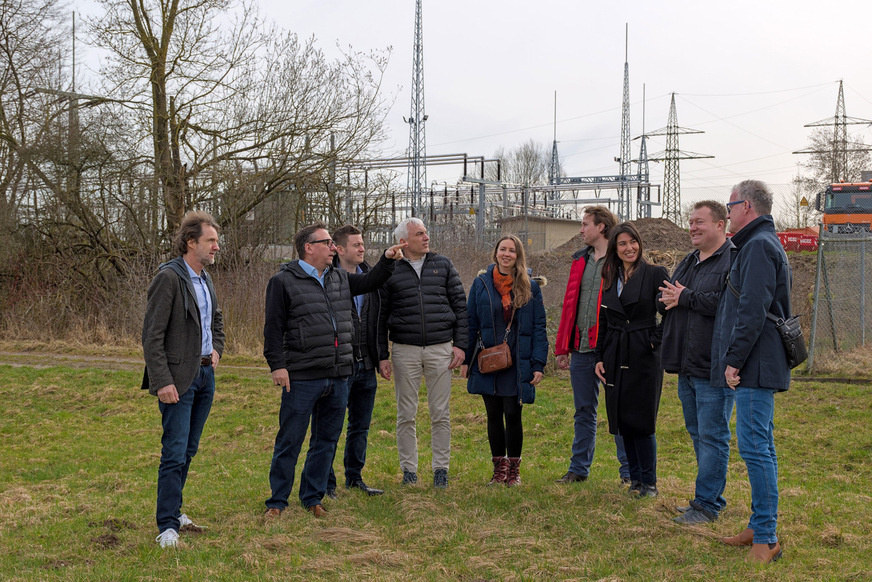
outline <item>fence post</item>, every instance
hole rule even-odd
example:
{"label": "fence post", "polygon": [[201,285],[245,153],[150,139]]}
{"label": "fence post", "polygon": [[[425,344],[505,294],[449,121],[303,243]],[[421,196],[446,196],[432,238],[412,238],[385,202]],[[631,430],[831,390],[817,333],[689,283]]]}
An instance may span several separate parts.
{"label": "fence post", "polygon": [[[823,250],[826,243],[821,235],[818,242],[818,251],[816,263],[816,269],[812,311],[812,318],[810,330],[809,347],[809,356],[807,368],[809,374],[813,372],[815,348],[818,307],[818,301],[821,278],[821,271],[823,256]],[[820,233],[823,234],[823,229]]]}

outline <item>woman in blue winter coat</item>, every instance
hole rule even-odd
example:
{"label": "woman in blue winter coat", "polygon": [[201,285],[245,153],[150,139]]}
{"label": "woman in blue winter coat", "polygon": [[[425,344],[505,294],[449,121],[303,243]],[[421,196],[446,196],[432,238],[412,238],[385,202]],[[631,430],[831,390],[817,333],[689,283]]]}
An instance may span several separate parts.
{"label": "woman in blue winter coat", "polygon": [[[468,379],[467,389],[470,394],[482,394],[487,414],[487,429],[493,464],[493,477],[489,485],[505,483],[508,487],[520,484],[519,470],[523,440],[522,418],[522,403],[533,403],[535,396],[535,386],[542,380],[549,348],[546,329],[546,314],[539,284],[529,277],[523,245],[516,236],[508,235],[501,238],[495,246],[492,257],[494,263],[476,278],[470,290],[467,307],[469,331],[469,340],[465,362],[461,369],[461,375]],[[486,374],[480,372],[476,356],[481,347],[488,348],[501,344],[505,340],[509,344],[513,365],[506,369]]]}

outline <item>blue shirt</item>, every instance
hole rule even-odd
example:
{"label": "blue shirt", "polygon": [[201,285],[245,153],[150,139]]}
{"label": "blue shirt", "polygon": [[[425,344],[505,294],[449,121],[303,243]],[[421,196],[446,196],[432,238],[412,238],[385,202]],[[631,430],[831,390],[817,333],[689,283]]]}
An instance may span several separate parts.
{"label": "blue shirt", "polygon": [[328,271],[329,267],[319,274],[318,269],[301,259],[300,258],[299,264],[304,271],[308,274],[314,278],[318,280],[322,287],[324,287],[324,277]]}
{"label": "blue shirt", "polygon": [[194,272],[190,265],[185,261],[186,266],[194,287],[200,316],[201,337],[202,341],[201,350],[201,356],[206,357],[211,356],[213,349],[211,324],[212,318],[210,293],[204,279]]}

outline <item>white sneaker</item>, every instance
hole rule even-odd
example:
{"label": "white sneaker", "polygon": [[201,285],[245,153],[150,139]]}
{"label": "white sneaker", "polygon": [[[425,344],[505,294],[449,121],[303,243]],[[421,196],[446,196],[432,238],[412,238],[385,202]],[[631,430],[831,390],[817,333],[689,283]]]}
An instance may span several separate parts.
{"label": "white sneaker", "polygon": [[202,533],[206,527],[200,526],[196,524],[185,514],[181,514],[179,518],[179,532],[198,533]]}
{"label": "white sneaker", "polygon": [[155,541],[158,542],[161,548],[175,548],[178,546],[179,536],[178,532],[173,529],[167,529],[162,532],[156,537]]}

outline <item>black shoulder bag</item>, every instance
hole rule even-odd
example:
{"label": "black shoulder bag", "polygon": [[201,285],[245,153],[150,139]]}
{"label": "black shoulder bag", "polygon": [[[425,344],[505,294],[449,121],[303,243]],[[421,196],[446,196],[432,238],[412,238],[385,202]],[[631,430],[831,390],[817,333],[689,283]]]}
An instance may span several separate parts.
{"label": "black shoulder bag", "polygon": [[[795,368],[808,359],[808,354],[806,345],[799,322],[800,315],[789,316],[786,320],[775,316],[771,312],[767,312],[766,317],[775,324],[775,327],[780,337],[785,350],[788,365],[791,369]],[[727,286],[736,298],[739,298],[740,293],[731,282],[728,274],[726,280]]]}

